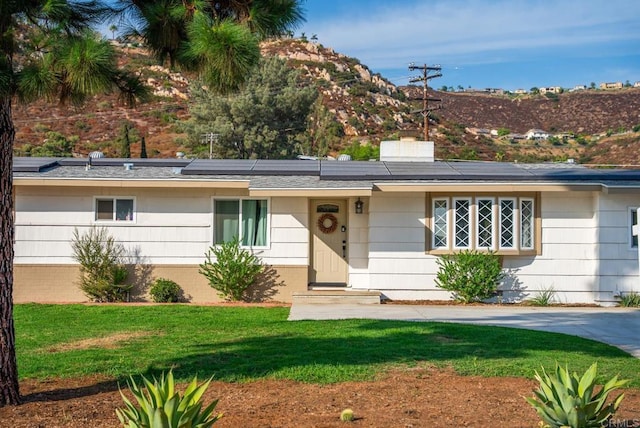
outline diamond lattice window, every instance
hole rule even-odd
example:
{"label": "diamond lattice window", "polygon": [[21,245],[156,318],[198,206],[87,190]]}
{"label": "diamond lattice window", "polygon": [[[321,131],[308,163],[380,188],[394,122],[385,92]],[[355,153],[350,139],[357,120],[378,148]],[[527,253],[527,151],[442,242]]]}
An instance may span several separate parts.
{"label": "diamond lattice window", "polygon": [[434,200],[434,247],[438,248],[447,247],[448,245],[448,200]]}
{"label": "diamond lattice window", "polygon": [[465,248],[469,247],[470,239],[470,200],[455,200],[455,247],[460,248]]}

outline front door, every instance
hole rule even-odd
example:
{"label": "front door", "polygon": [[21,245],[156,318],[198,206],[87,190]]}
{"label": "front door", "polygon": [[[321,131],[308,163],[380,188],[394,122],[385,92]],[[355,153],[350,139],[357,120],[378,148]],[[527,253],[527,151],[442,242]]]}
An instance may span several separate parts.
{"label": "front door", "polygon": [[347,251],[347,214],[346,210],[347,204],[345,200],[312,200],[311,205],[312,261],[310,277],[310,282],[318,284],[346,285],[348,272]]}

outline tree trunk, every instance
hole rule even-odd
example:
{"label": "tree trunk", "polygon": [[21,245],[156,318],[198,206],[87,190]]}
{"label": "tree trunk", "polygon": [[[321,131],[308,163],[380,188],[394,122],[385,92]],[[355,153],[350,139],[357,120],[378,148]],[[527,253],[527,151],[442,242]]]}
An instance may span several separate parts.
{"label": "tree trunk", "polygon": [[20,403],[20,399],[15,348],[15,335],[13,319],[13,303],[12,299],[13,281],[14,235],[13,184],[12,178],[13,154],[13,146],[15,131],[12,120],[11,97],[0,97],[0,256],[0,406],[8,404],[15,405]]}

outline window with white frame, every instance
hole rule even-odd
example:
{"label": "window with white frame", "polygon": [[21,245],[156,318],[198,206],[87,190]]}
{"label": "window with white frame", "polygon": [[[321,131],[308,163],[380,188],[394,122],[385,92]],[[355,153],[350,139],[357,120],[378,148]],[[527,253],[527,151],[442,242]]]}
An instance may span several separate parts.
{"label": "window with white frame", "polygon": [[99,197],[95,199],[95,221],[134,221],[135,204],[133,198],[108,197]]}
{"label": "window with white frame", "polygon": [[238,238],[242,246],[259,247],[268,246],[268,201],[264,199],[216,199],[214,202],[214,243],[219,244],[231,241]]}
{"label": "window with white frame", "polygon": [[442,197],[438,196],[430,199],[430,250],[441,251],[450,251],[464,249],[470,249],[511,252],[532,251],[536,250],[536,222],[535,197],[497,196],[452,196]]}
{"label": "window with white frame", "polygon": [[629,225],[630,247],[634,249],[638,247],[638,236],[633,236],[633,226],[638,225],[637,211],[637,207],[629,207]]}

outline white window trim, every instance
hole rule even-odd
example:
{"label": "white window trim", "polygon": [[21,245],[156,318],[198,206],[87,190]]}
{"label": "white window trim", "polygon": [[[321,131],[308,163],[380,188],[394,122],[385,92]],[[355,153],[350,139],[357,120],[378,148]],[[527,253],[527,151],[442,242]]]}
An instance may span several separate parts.
{"label": "white window trim", "polygon": [[[472,248],[473,238],[473,217],[472,212],[474,203],[473,202],[473,198],[469,197],[453,197],[450,209],[451,213],[451,221],[452,219],[451,228],[451,245],[454,250],[459,250],[468,249]],[[467,215],[468,226],[467,230],[468,238],[467,236],[468,246],[457,246],[456,239],[457,226],[456,217],[456,201],[464,201],[468,202],[469,206],[469,211]]]}
{"label": "white window trim", "polygon": [[[519,217],[517,228],[519,235],[518,247],[522,250],[534,250],[536,246],[535,221],[536,221],[535,212],[536,207],[534,198],[526,197],[522,197],[518,199],[518,219]],[[523,228],[522,215],[522,206],[523,202],[531,202],[532,209],[532,213],[530,231],[532,237],[531,242],[532,245],[526,247],[522,245]]]}
{"label": "white window trim", "polygon": [[[519,242],[519,207],[517,202],[518,200],[517,198],[509,197],[502,197],[498,199],[498,240],[497,245],[500,250],[517,250]],[[512,241],[512,246],[502,246],[502,239],[503,225],[502,221],[503,217],[501,205],[502,201],[510,201],[513,203],[512,222],[512,232],[513,236]]]}
{"label": "white window trim", "polygon": [[[633,251],[638,251],[638,247],[633,245],[633,214],[637,212],[638,207],[628,207],[627,227],[628,229],[627,235],[628,239],[628,250]],[[640,244],[640,237],[638,237],[639,242]]]}
{"label": "white window trim", "polygon": [[212,209],[212,220],[210,238],[211,246],[216,246],[215,239],[215,224],[216,220],[215,205],[215,201],[239,201],[239,224],[238,235],[240,238],[240,242],[242,239],[241,233],[242,223],[242,201],[247,200],[267,200],[267,215],[266,246],[247,246],[241,245],[241,248],[254,249],[269,249],[271,245],[271,198],[267,197],[266,198],[254,197],[212,197],[212,201],[211,205]]}
{"label": "white window trim", "polygon": [[[448,249],[450,244],[451,232],[451,213],[452,211],[450,198],[433,198],[432,201],[432,215],[434,224],[433,225],[433,230],[431,242],[431,247],[437,250],[444,249]],[[437,246],[435,240],[436,240],[435,229],[435,208],[436,202],[440,202],[443,201],[446,203],[446,216],[445,214],[446,222],[445,226],[446,234],[446,246]]]}
{"label": "white window trim", "polygon": [[[475,217],[475,248],[479,250],[488,250],[493,251],[496,247],[496,217],[497,219],[496,210],[497,208],[494,197],[474,197]],[[492,245],[489,247],[484,246],[480,246],[480,235],[479,230],[480,218],[479,201],[491,201],[491,225]]]}
{"label": "white window trim", "polygon": [[[136,197],[132,196],[110,196],[102,195],[100,196],[94,196],[93,200],[92,223],[99,224],[136,224],[138,219],[137,204]],[[116,200],[133,200],[133,209],[132,207],[133,219],[131,220],[115,220],[116,208]],[[111,220],[101,219],[96,219],[97,210],[97,206],[98,200],[108,200],[110,199],[114,201],[114,207],[113,216]]]}

